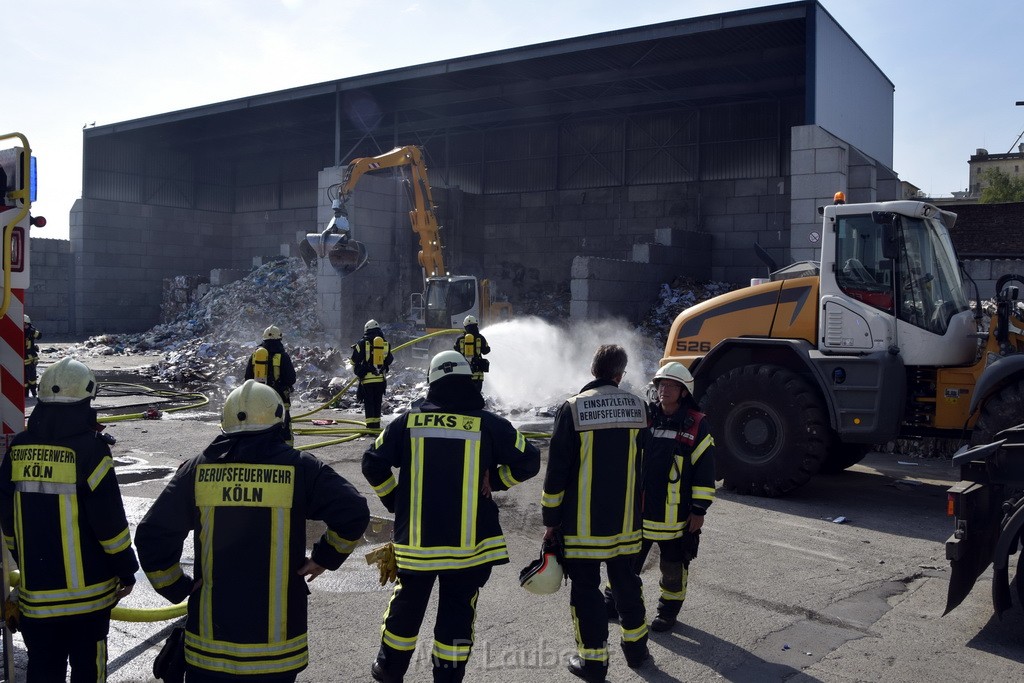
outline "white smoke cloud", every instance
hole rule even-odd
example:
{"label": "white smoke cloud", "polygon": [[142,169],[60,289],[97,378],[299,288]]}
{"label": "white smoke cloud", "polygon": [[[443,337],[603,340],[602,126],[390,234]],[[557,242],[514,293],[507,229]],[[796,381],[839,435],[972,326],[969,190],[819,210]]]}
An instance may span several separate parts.
{"label": "white smoke cloud", "polygon": [[490,326],[482,330],[490,346],[490,371],[485,377],[483,393],[505,410],[522,410],[559,404],[592,380],[590,365],[594,353],[601,344],[619,344],[627,350],[629,361],[622,386],[643,396],[664,350],[623,321],[596,321],[557,326],[536,318],[522,317]]}

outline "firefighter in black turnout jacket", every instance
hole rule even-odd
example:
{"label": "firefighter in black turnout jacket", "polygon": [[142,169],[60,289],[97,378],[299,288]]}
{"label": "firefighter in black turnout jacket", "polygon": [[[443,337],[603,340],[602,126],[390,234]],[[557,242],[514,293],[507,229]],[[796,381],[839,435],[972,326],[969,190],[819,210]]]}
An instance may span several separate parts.
{"label": "firefighter in black turnout jacket", "polygon": [[27,430],[15,436],[0,468],[0,517],[4,538],[21,572],[20,624],[29,658],[27,676],[29,682],[64,682],[70,659],[72,681],[106,681],[106,644],[111,610],[118,600],[131,592],[138,567],[108,445],[97,432],[96,413],[90,404],[97,391],[97,381],[87,366],[66,357],[45,370],[40,379],[39,402],[29,418]]}
{"label": "firefighter in black turnout jacket", "polygon": [[32,323],[30,316],[23,314],[25,347],[24,362],[24,376],[25,396],[35,396],[38,390],[37,371],[39,349],[36,342],[42,338],[42,334]]}
{"label": "firefighter in black turnout jacket", "polygon": [[621,646],[629,667],[639,668],[648,657],[648,635],[640,580],[633,568],[634,560],[641,547],[641,480],[644,452],[650,434],[644,400],[619,387],[627,364],[627,352],[619,345],[600,346],[592,360],[591,370],[595,379],[558,409],[549,448],[548,464],[543,488],[542,509],[546,541],[561,539],[564,550],[564,569],[571,582],[570,607],[574,623],[578,654],[569,658],[568,671],[588,681],[605,681],[608,665],[608,620],[601,590],[601,563],[605,564],[621,617]]}
{"label": "firefighter in black turnout jacket", "polygon": [[[656,617],[651,624],[652,631],[667,631],[674,625],[686,596],[690,561],[696,556],[705,513],[713,501],[715,492],[714,443],[704,416],[692,397],[693,377],[681,363],[671,362],[659,368],[653,380],[659,401],[649,405],[653,438],[645,457],[644,482],[643,546],[635,564],[636,573],[640,574],[651,547],[656,541],[660,551],[660,596]],[[614,598],[606,591],[609,613],[614,610]]]}
{"label": "firefighter in black turnout jacket", "polygon": [[[224,403],[221,434],[202,453],[182,465],[141,522],[136,535],[141,564],[155,590],[174,604],[188,598],[185,641],[186,681],[228,681],[291,682],[307,664],[307,588],[303,579],[313,580],[326,569],[336,570],[352,552],[369,522],[368,504],[352,485],[312,455],[294,449],[285,443],[283,403],[269,387],[250,380],[231,392]],[[190,531],[194,531],[195,578],[184,573],[181,563],[184,540]],[[328,527],[306,558],[306,520],[322,520]]]}
{"label": "firefighter in black turnout jacket", "polygon": [[264,330],[262,343],[249,357],[244,377],[246,380],[253,379],[258,382],[269,386],[277,392],[283,403],[285,411],[284,420],[286,441],[289,445],[293,443],[290,414],[290,396],[296,380],[296,375],[291,359],[283,347],[282,332],[277,326],[271,325]]}
{"label": "firefighter in black turnout jacket", "polygon": [[464,318],[464,333],[456,338],[454,349],[466,357],[470,364],[473,380],[477,386],[478,390],[482,390],[485,373],[489,371],[489,361],[482,357],[490,352],[490,348],[485,338],[480,332],[476,317],[469,315]]}
{"label": "firefighter in black turnout jacket", "polygon": [[[539,470],[540,452],[505,419],[483,410],[483,401],[473,382],[467,360],[456,351],[445,351],[434,356],[429,367],[427,396],[393,421],[363,456],[362,471],[387,509],[395,514],[394,545],[398,569],[397,583],[383,623],[380,651],[370,670],[377,681],[402,681],[413,655],[422,619],[436,580],[440,585],[432,654],[434,681],[462,681],[471,652],[474,632],[475,611],[479,590],[488,580],[492,566],[510,561],[491,492],[505,490],[534,476]],[[392,468],[400,471],[396,480]]]}
{"label": "firefighter in black turnout jacket", "polygon": [[381,409],[386,387],[386,375],[393,361],[390,345],[385,338],[382,330],[376,320],[371,319],[364,324],[364,337],[351,346],[353,350],[351,360],[353,370],[359,381],[358,396],[363,400],[366,427],[370,430],[379,430],[381,425]]}

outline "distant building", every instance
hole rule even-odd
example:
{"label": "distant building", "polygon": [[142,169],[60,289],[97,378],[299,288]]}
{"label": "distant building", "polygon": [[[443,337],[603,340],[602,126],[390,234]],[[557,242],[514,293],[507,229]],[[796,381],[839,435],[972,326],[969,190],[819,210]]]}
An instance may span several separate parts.
{"label": "distant building", "polygon": [[969,164],[969,197],[978,197],[987,185],[985,175],[988,170],[995,168],[1012,177],[1024,177],[1024,142],[1018,145],[1018,151],[1001,154],[990,154],[986,149],[978,148],[975,154],[970,157]]}

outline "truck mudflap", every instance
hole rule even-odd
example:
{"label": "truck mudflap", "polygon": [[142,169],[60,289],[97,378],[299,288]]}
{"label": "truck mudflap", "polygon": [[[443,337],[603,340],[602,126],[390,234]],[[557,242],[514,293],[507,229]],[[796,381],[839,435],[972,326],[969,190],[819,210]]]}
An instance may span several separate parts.
{"label": "truck mudflap", "polygon": [[[1021,548],[1021,533],[1024,528],[1024,496],[1015,502],[1015,508],[1004,517],[992,558],[993,568],[992,593],[993,604],[996,614],[1001,618],[1002,613],[1012,607],[1012,602],[1009,577],[1009,557]],[[1014,581],[1019,603],[1024,605],[1024,553],[1021,553]]]}
{"label": "truck mudflap", "polygon": [[959,606],[971,591],[979,577],[991,563],[998,528],[990,508],[988,487],[973,481],[960,481],[948,490],[949,501],[957,520],[956,530],[946,542],[946,556],[952,566],[944,615]]}

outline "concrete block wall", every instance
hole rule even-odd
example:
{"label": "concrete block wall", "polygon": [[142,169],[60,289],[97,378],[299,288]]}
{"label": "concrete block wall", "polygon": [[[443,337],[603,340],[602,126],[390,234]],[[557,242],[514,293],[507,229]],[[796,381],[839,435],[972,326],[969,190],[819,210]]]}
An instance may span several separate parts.
{"label": "concrete block wall", "polygon": [[789,249],[789,222],[790,200],[784,177],[768,177],[705,182],[700,184],[700,230],[711,235],[713,249],[709,253],[710,279],[729,282],[746,282],[749,278],[766,274],[766,268],[756,255],[753,245],[757,243],[779,262],[786,263]]}
{"label": "concrete block wall", "polygon": [[[344,347],[361,337],[365,320],[372,318],[384,323],[401,320],[408,310],[410,293],[422,291],[422,271],[416,263],[414,239],[408,216],[409,204],[405,191],[400,182],[392,177],[366,176],[360,179],[348,211],[353,238],[367,246],[368,264],[353,274],[341,278],[326,259],[319,259],[317,265],[317,312],[329,340]],[[326,197],[326,189],[340,180],[340,168],[332,167],[319,172],[320,195]],[[333,216],[329,203],[325,202],[317,208],[317,226],[309,232],[323,231]]]}
{"label": "concrete block wall", "polygon": [[254,258],[260,259],[275,256],[298,257],[298,235],[316,231],[317,207],[307,207],[236,213],[231,215],[231,231],[234,243],[232,250],[233,263],[223,264],[236,268],[246,268],[252,265]]}
{"label": "concrete block wall", "polygon": [[791,163],[790,258],[781,260],[778,265],[804,260],[816,260],[820,258],[821,219],[816,207],[832,203],[835,193],[839,191],[846,193],[848,202],[890,201],[899,198],[899,185],[897,175],[884,165],[817,125],[805,125],[791,128]]}
{"label": "concrete block wall", "polygon": [[73,289],[70,241],[66,240],[30,237],[30,284],[25,293],[25,313],[30,316],[35,327],[42,332],[44,341],[55,336],[65,336],[71,331],[70,322],[72,315],[72,293]]}
{"label": "concrete block wall", "polygon": [[232,237],[231,214],[92,199],[76,200],[70,216],[70,236],[73,277],[74,281],[72,331],[80,336],[109,332],[133,332],[147,329],[159,322],[163,279],[179,275],[209,274],[210,269],[234,262],[235,241]]}
{"label": "concrete block wall", "polygon": [[[965,269],[974,280],[978,287],[983,300],[993,298],[996,294],[995,288],[998,279],[1004,275],[1011,274],[1024,275],[1024,259],[968,259],[963,261]],[[967,282],[965,288],[969,298],[974,299],[974,288]],[[1020,283],[1013,283],[1023,289],[1024,285]]]}
{"label": "concrete block wall", "polygon": [[563,288],[568,284],[573,259],[578,255],[625,260],[631,255],[633,246],[650,240],[654,230],[659,228],[696,230],[699,201],[695,187],[685,182],[659,185],[536,192],[481,196],[472,206],[467,202],[465,223],[477,225],[485,243],[482,272],[472,274],[490,278],[513,300],[540,291]]}
{"label": "concrete block wall", "polygon": [[570,317],[574,319],[621,318],[633,322],[641,320],[656,299],[662,283],[670,281],[681,274],[698,279],[709,279],[711,275],[711,238],[707,233],[667,229],[656,230],[656,242],[634,245],[631,260],[578,256],[572,262],[570,288]]}

